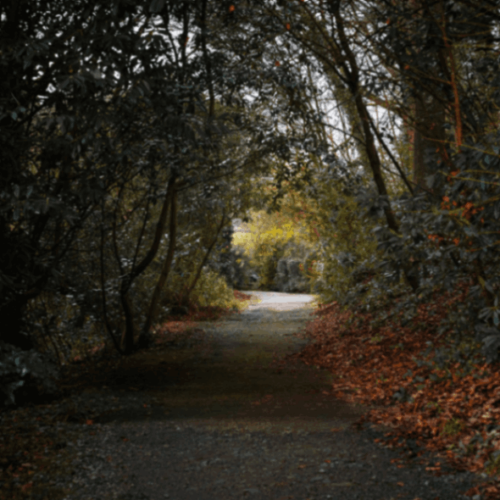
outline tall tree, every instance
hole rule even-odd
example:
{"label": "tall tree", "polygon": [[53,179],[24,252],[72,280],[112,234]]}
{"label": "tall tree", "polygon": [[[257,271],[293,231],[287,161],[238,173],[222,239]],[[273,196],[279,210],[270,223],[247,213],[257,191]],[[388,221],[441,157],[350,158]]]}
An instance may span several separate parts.
{"label": "tall tree", "polygon": [[132,105],[138,99],[142,82],[127,71],[134,63],[141,40],[131,16],[137,8],[120,2],[114,3],[53,1],[16,2],[8,0],[0,8],[0,63],[4,77],[0,83],[0,160],[2,165],[0,183],[0,321],[3,325],[0,340],[23,347],[29,347],[31,343],[22,333],[23,317],[27,303],[49,286],[58,287],[53,280],[59,266],[88,216],[126,169],[106,129],[113,126],[119,117],[116,111],[117,100]]}

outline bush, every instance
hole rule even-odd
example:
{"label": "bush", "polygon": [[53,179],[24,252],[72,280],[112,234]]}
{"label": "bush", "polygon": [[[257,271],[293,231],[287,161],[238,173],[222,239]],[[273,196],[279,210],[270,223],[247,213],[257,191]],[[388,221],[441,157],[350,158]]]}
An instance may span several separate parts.
{"label": "bush", "polygon": [[234,297],[233,289],[229,287],[225,279],[212,270],[208,269],[205,269],[191,295],[191,301],[199,307],[206,307],[211,306],[216,307],[220,307],[229,309],[237,306],[237,302]]}
{"label": "bush", "polygon": [[12,345],[0,342],[0,392],[4,395],[4,400],[0,401],[0,405],[12,405],[27,400],[31,399],[42,394],[50,394],[56,392],[56,386],[54,381],[58,374],[55,364],[45,356],[33,350],[23,351]]}
{"label": "bush", "polygon": [[323,225],[331,228],[323,232],[321,259],[324,264],[321,276],[317,278],[317,289],[323,302],[327,303],[333,301],[345,303],[349,296],[360,291],[366,291],[370,285],[371,279],[376,273],[377,242],[371,231],[374,222],[362,211],[354,197],[335,193],[336,206],[331,208],[328,219],[323,221]]}
{"label": "bush", "polygon": [[[307,257],[314,249],[314,245],[311,241],[308,230],[304,222],[290,214],[283,212],[268,213],[264,211],[251,212],[251,221],[243,226],[244,231],[235,233],[233,240],[237,248],[241,249],[249,260],[250,265],[260,277],[259,288],[264,289],[277,290],[278,263],[283,259],[287,259],[300,261],[303,269],[307,268],[304,264]],[[308,279],[304,270],[304,280]]]}
{"label": "bush", "polygon": [[285,196],[281,202],[282,210],[294,219],[299,219],[306,237],[301,239],[301,243],[305,243],[303,265],[312,291],[319,294],[321,302],[326,303],[333,301],[345,303],[351,295],[370,286],[371,278],[378,272],[376,261],[383,254],[377,250],[377,240],[373,232],[379,216],[376,210],[369,213],[362,208],[358,201],[358,195],[370,185],[356,167],[347,165],[332,155],[314,158],[314,169],[308,184],[303,188],[302,193]]}
{"label": "bush", "polygon": [[210,307],[215,309],[226,310],[238,309],[241,303],[235,299],[233,290],[227,283],[225,278],[210,268],[206,267],[203,271],[196,285],[191,294],[187,304],[184,300],[183,288],[190,277],[184,273],[182,275],[178,268],[169,279],[161,301],[162,309],[158,319],[159,323],[166,321],[171,313],[171,311],[180,305],[184,306],[188,309],[192,309],[196,310]]}

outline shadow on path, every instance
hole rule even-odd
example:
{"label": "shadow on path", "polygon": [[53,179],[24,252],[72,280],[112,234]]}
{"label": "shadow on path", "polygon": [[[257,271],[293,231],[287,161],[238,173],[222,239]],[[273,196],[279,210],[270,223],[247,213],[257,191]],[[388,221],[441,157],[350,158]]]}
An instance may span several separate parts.
{"label": "shadow on path", "polygon": [[[252,301],[244,312],[230,316],[217,324],[200,322],[188,335],[119,361],[118,365],[98,377],[93,389],[90,382],[86,400],[76,404],[102,404],[103,399],[116,401],[113,407],[98,412],[91,433],[83,432],[73,448],[73,475],[61,479],[70,493],[66,499],[171,500],[216,500],[249,498],[276,500],[336,499],[341,500],[458,500],[475,482],[474,475],[456,473],[436,478],[414,456],[401,467],[399,452],[383,448],[374,442],[384,430],[371,428],[357,429],[352,425],[367,409],[333,399],[328,393],[332,374],[298,362],[281,362],[284,356],[301,348],[307,341],[293,335],[304,327],[313,309],[312,296],[277,293],[252,292]],[[106,387],[97,385],[105,378]]]}
{"label": "shadow on path", "polygon": [[[211,420],[214,425],[241,426],[244,421],[249,428],[261,428],[269,425],[274,426],[329,430],[333,427],[344,427],[356,421],[366,409],[333,399],[329,394],[331,373],[297,362],[280,363],[284,356],[297,350],[307,342],[294,336],[311,318],[313,296],[268,292],[250,292],[253,299],[245,311],[231,316],[218,323],[198,323],[199,328],[182,341],[158,349],[137,354],[133,359],[124,359],[118,374],[114,374],[113,383],[123,387],[131,386],[150,393],[166,412],[154,412],[155,418]],[[102,417],[101,422],[124,421],[142,417],[126,411]]]}

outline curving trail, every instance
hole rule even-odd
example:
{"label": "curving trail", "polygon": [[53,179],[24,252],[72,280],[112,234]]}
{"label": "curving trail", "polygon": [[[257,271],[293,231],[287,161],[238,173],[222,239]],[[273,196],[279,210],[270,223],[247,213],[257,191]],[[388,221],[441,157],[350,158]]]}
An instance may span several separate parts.
{"label": "curving trail", "polygon": [[313,309],[312,296],[251,291],[252,301],[244,312],[229,317],[217,324],[201,324],[186,338],[126,359],[107,376],[107,388],[96,388],[92,395],[96,402],[105,397],[118,401],[119,405],[99,412],[92,433],[84,432],[73,446],[74,475],[61,477],[60,483],[69,489],[67,499],[81,499],[162,500],[286,499],[387,500],[393,499],[422,500],[458,500],[473,483],[473,475],[454,473],[450,476],[434,477],[413,459],[402,469],[392,462],[400,453],[379,446],[373,441],[382,431],[371,428],[355,429],[352,425],[366,409],[335,400],[328,393],[330,374],[302,364],[280,363],[282,357],[308,342],[293,335],[304,327]]}

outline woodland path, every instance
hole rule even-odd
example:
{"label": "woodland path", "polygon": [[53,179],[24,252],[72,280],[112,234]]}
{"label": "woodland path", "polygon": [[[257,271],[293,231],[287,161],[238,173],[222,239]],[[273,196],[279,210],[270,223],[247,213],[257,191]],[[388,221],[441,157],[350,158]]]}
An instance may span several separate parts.
{"label": "woodland path", "polygon": [[[104,369],[95,380],[88,378],[85,390],[64,403],[74,416],[45,430],[64,443],[59,476],[45,479],[67,499],[172,500],[215,500],[234,499],[305,500],[309,499],[364,500],[458,500],[474,483],[474,475],[453,471],[437,478],[415,459],[409,459],[404,469],[390,461],[401,456],[400,452],[382,447],[373,440],[383,435],[383,430],[366,426],[358,428],[353,425],[366,409],[335,400],[327,394],[330,374],[302,364],[278,361],[285,355],[299,349],[307,341],[292,335],[302,329],[312,312],[312,296],[261,292],[251,292],[253,299],[246,310],[215,323],[199,324],[191,334],[117,362],[108,372]],[[34,482],[44,480],[43,475],[35,474]]]}

